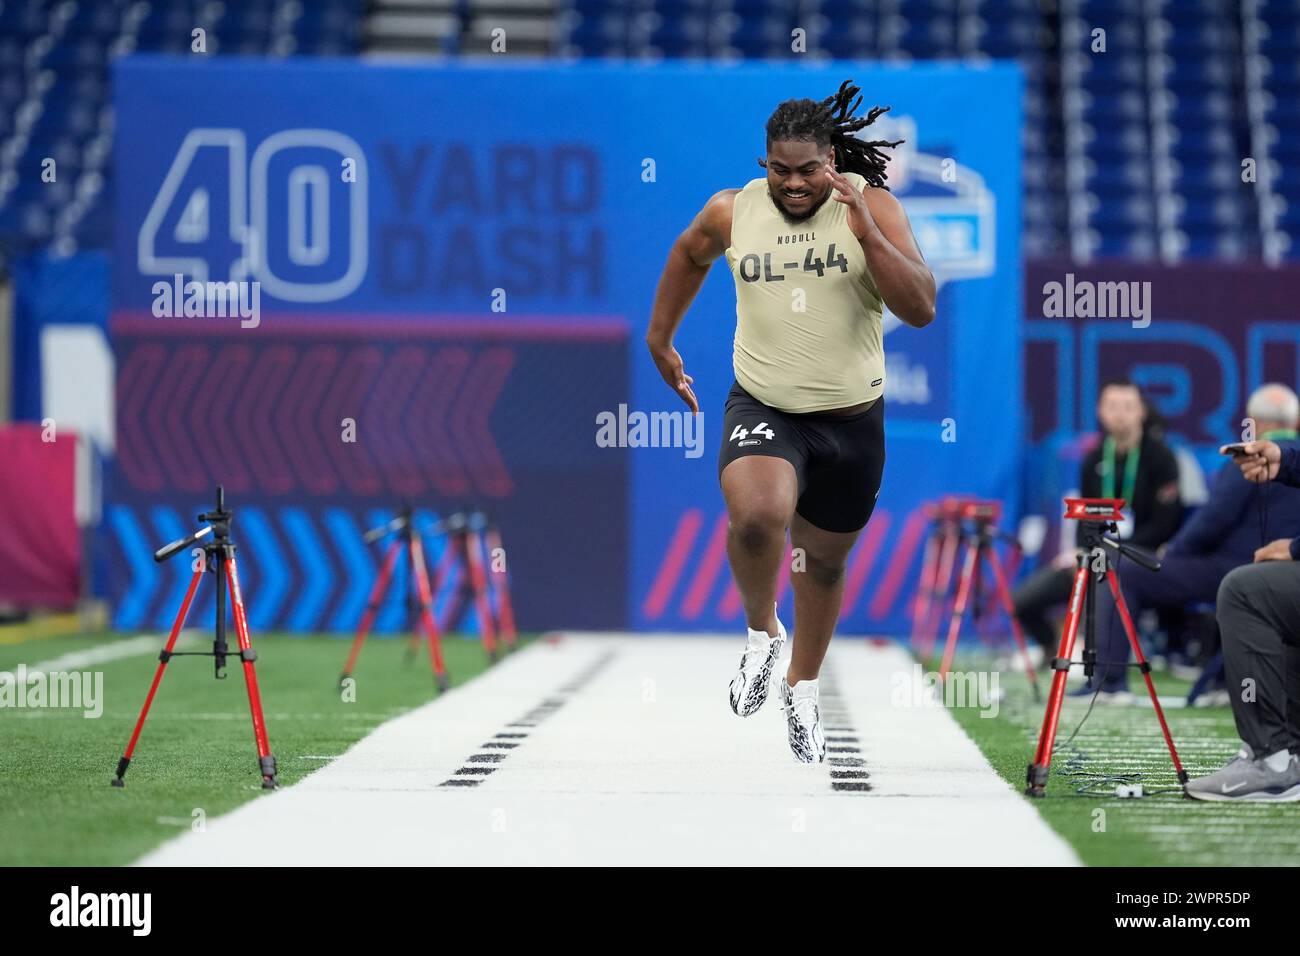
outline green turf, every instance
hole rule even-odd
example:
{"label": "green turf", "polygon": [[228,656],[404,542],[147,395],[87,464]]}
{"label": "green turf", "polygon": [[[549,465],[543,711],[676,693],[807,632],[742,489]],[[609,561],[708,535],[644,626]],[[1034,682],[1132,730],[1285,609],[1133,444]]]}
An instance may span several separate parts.
{"label": "green turf", "polygon": [[[1173,792],[1129,800],[1114,797],[1115,775],[1134,774],[1147,790],[1178,787],[1167,749],[1143,685],[1135,673],[1131,687],[1148,705],[1123,708],[1095,706],[1072,742],[1066,743],[1088,711],[1087,700],[1066,702],[1046,796],[1030,800],[1047,822],[1072,845],[1085,864],[1107,866],[1223,866],[1294,865],[1300,862],[1300,805],[1204,803]],[[978,708],[953,708],[951,712],[999,773],[1018,790],[1024,790],[1026,767],[1034,753],[1045,706],[1034,701],[1025,675],[1002,672],[999,679],[1004,695],[995,718],[981,717]],[[1170,730],[1185,768],[1193,778],[1220,768],[1240,746],[1229,707],[1218,708],[1166,709]],[[1158,673],[1155,680],[1160,697],[1185,697],[1188,684]],[[977,656],[959,661],[956,670],[977,670],[991,663]],[[1091,782],[1098,793],[1078,793]]]}
{"label": "green turf", "polygon": [[[78,710],[0,708],[0,865],[124,865],[193,824],[196,809],[211,819],[263,794],[241,666],[232,658],[227,680],[215,681],[210,657],[176,658],[169,666],[122,788],[109,786],[157,664],[155,652],[73,669],[103,672],[103,716],[89,720]],[[268,734],[282,786],[292,784],[345,750],[383,722],[432,699],[436,695],[427,652],[406,662],[406,642],[380,637],[368,641],[356,670],[356,701],[345,703],[337,683],[349,642],[324,636],[305,636],[253,635]],[[19,663],[33,664],[129,638],[103,634],[52,638],[0,646],[0,670],[13,672]],[[442,642],[448,669],[456,685],[484,670],[488,663],[480,643],[452,636]]]}
{"label": "green turf", "polygon": [[[106,701],[102,717],[88,720],[77,711],[0,709],[0,865],[112,865],[128,863],[191,825],[197,808],[209,819],[261,794],[242,674],[233,666],[226,681],[216,682],[208,658],[179,658],[169,669],[122,791],[108,785],[153,673],[157,655],[145,654],[82,668],[103,672]],[[1295,865],[1300,859],[1300,807],[1201,803],[1173,794],[1124,801],[1104,794],[1079,795],[1084,779],[1070,774],[1136,773],[1148,789],[1177,784],[1150,707],[1117,709],[1098,706],[1073,741],[1058,750],[1046,797],[1031,802],[1089,865]],[[377,725],[431,699],[434,694],[427,655],[407,663],[405,642],[381,638],[370,641],[357,670],[357,701],[343,702],[336,683],[348,642],[334,638],[257,635],[258,667],[270,740],[284,786],[292,784],[363,737]],[[999,674],[1004,696],[995,719],[982,718],[978,709],[953,709],[954,716],[1008,782],[1021,790],[1042,717],[1023,675]],[[1166,711],[1185,766],[1195,776],[1220,767],[1237,745],[1228,708]],[[0,645],[0,671],[129,638],[86,634]],[[443,647],[456,684],[482,671],[487,662],[478,643],[448,638]],[[1064,743],[1083,716],[1087,703],[1073,702],[1065,709],[1058,740]],[[1187,685],[1162,675],[1156,679],[1162,694],[1179,698]],[[990,661],[974,656],[958,660],[958,670],[990,668]],[[1098,786],[1113,790],[1114,779]]]}

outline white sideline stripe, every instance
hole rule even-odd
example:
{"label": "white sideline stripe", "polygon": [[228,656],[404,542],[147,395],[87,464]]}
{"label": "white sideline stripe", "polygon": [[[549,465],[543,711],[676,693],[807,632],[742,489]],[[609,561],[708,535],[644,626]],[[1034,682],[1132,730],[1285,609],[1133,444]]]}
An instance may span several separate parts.
{"label": "white sideline stripe", "polygon": [[[160,652],[165,645],[166,635],[156,634],[112,641],[83,651],[71,652],[49,660],[26,665],[26,670],[28,674],[72,671],[82,669],[92,665],[125,658]],[[187,644],[191,636],[183,631],[178,637],[177,648]]]}
{"label": "white sideline stripe", "polygon": [[[1004,783],[944,708],[897,709],[890,705],[891,675],[911,670],[912,658],[898,645],[878,647],[856,638],[839,638],[829,658],[874,788],[868,793],[832,791],[828,765],[798,765],[789,754],[783,715],[772,699],[753,717],[741,720],[729,711],[725,690],[744,642],[736,638],[572,634],[532,645],[462,687],[381,726],[337,759],[283,791],[262,796],[209,823],[205,832],[182,834],[139,860],[141,865],[384,865],[689,864],[1074,865],[1079,860],[1021,795]],[[499,732],[528,733],[476,787],[439,787]],[[564,701],[533,727],[505,727],[547,699]],[[560,688],[610,651],[614,657],[577,693]]]}

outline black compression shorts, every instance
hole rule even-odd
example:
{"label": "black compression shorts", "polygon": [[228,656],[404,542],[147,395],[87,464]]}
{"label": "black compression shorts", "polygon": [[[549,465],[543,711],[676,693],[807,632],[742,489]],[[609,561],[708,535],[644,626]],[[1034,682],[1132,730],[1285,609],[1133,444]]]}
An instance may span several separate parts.
{"label": "black compression shorts", "polygon": [[867,410],[845,418],[818,413],[788,413],[771,408],[754,398],[738,384],[734,384],[726,400],[718,469],[719,477],[730,462],[753,454],[784,458],[794,466],[798,482],[797,514],[821,530],[843,533],[855,532],[864,527],[873,511],[880,487],[885,457],[882,396]]}

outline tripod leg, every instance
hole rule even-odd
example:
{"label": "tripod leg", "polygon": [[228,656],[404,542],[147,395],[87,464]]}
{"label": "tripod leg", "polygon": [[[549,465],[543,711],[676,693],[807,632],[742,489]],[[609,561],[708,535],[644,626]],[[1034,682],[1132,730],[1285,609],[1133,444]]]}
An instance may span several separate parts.
{"label": "tripod leg", "polygon": [[[413,662],[420,651],[421,637],[420,631],[422,616],[419,589],[415,579],[414,570],[414,549],[412,545],[408,550],[408,561],[412,566],[406,586],[406,602],[407,620],[410,636],[404,658],[407,663]],[[412,534],[416,533],[412,528]]]}
{"label": "tripod leg", "polygon": [[421,537],[413,535],[410,545],[411,574],[417,589],[421,619],[428,638],[431,662],[438,688],[443,691],[451,684],[442,655],[439,631],[435,622],[432,607],[433,600],[427,573]]}
{"label": "tripod leg", "polygon": [[490,658],[494,660],[498,657],[498,649],[496,644],[494,620],[482,559],[482,539],[476,531],[466,531],[465,536],[465,553],[484,645]]}
{"label": "tripod leg", "polygon": [[1026,793],[1031,796],[1043,796],[1049,773],[1052,753],[1071,659],[1082,617],[1083,602],[1090,572],[1082,558],[1072,586],[1065,627],[1053,665],[1054,673],[1034,760],[1028,767]]}
{"label": "tripod leg", "polygon": [[987,622],[988,616],[986,612],[990,600],[978,548],[972,571],[971,591],[968,603],[971,612],[973,632],[981,644],[989,646],[991,639],[988,632]]}
{"label": "tripod leg", "polygon": [[358,627],[349,656],[340,679],[340,683],[352,675],[363,644],[371,628],[391,576],[400,546],[399,541],[394,541],[389,548],[378,576],[370,594],[366,608]]}
{"label": "tripod leg", "polygon": [[462,563],[460,548],[460,536],[458,532],[450,535],[435,572],[435,579],[441,582],[449,582],[455,579],[455,585],[445,604],[443,618],[439,623],[440,633],[453,633],[458,627],[466,606],[464,591],[465,570],[462,566],[458,574],[454,574],[457,565]]}
{"label": "tripod leg", "polygon": [[922,561],[921,573],[912,613],[912,622],[911,643],[914,648],[919,648],[923,628],[928,622],[933,595],[934,583],[937,576],[937,561],[938,537],[936,529],[932,528],[928,535]]}
{"label": "tripod leg", "polygon": [[[508,649],[513,649],[517,642],[517,634],[509,588],[509,578],[504,568],[499,572],[491,572],[499,575],[497,588],[499,627],[499,631]],[[493,528],[487,532],[489,556],[498,552],[504,553],[498,531]]]}
{"label": "tripod leg", "polygon": [[939,546],[939,565],[936,584],[924,630],[924,647],[921,653],[922,658],[928,658],[932,655],[937,638],[937,631],[944,611],[948,606],[950,589],[958,551],[960,547],[960,536],[950,527],[943,531]]}
{"label": "tripod leg", "polygon": [[262,781],[262,789],[274,789],[278,787],[276,762],[270,751],[254,664],[256,653],[252,650],[235,560],[231,553],[225,559],[226,572],[238,644],[245,677]]}
{"label": "tripod leg", "polygon": [[[438,625],[434,605],[439,586],[441,570],[441,563],[437,564],[431,573],[428,563],[428,553],[424,550],[421,538],[419,561],[420,571],[418,575],[413,571],[412,576],[415,583],[417,621],[423,626],[425,635],[436,635],[438,640],[438,662],[435,666],[435,675],[441,665],[441,634],[445,632]],[[412,639],[407,655],[412,660],[419,650],[420,634],[418,629],[413,629]],[[426,603],[420,599],[418,582],[421,577],[425,580],[429,597]],[[438,682],[439,689],[446,689],[451,683],[444,666],[443,677]],[[427,604],[427,620],[424,609]]]}
{"label": "tripod leg", "polygon": [[990,546],[985,551],[985,557],[989,565],[994,580],[996,592],[999,602],[1010,621],[1013,639],[1020,652],[1034,695],[1035,702],[1042,700],[1035,669],[1031,662],[1021,626],[1015,614],[1007,580],[996,554]]}
{"label": "tripod leg", "polygon": [[1143,653],[1134,624],[1123,597],[1116,571],[1111,566],[1107,571],[1107,580],[1132,650],[1147,687],[1160,727],[1180,783],[1186,783],[1190,778],[1182,766],[1150,675],[1150,666]]}
{"label": "tripod leg", "polygon": [[159,655],[159,663],[133,732],[123,755],[120,759],[112,785],[116,787],[124,787],[124,775],[129,765],[148,713],[181,630],[187,618],[197,586],[204,571],[204,568],[194,572],[181,606],[175,619],[164,648]]}
{"label": "tripod leg", "polygon": [[967,541],[967,550],[959,580],[957,596],[949,626],[947,639],[939,673],[939,682],[946,681],[955,651],[958,636],[973,586],[978,552],[978,545],[972,539]]}

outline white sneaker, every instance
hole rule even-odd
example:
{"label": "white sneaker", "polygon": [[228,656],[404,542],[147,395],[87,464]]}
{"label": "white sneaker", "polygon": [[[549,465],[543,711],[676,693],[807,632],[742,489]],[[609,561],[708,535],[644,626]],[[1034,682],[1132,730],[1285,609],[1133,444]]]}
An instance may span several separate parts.
{"label": "white sneaker", "polygon": [[1035,643],[1030,643],[1026,649],[1026,654],[1021,653],[1018,647],[996,658],[994,669],[1013,673],[1026,673],[1026,655],[1028,659],[1028,666],[1036,670],[1041,669],[1045,653],[1042,647]]}
{"label": "white sneaker", "polygon": [[1231,707],[1231,698],[1229,692],[1225,689],[1217,689],[1204,692],[1197,697],[1192,706],[1199,708],[1218,707]]}
{"label": "white sneaker", "polygon": [[733,712],[743,717],[751,716],[763,705],[767,698],[772,679],[772,671],[786,640],[786,632],[778,618],[777,623],[778,634],[773,638],[765,632],[749,629],[746,648],[742,655],[739,671],[730,683],[730,704]]}
{"label": "white sneaker", "polygon": [[787,716],[788,738],[790,747],[797,760],[808,763],[819,763],[825,760],[826,744],[821,724],[819,704],[819,683],[817,679],[800,681],[791,689],[783,676],[780,683],[784,710]]}

